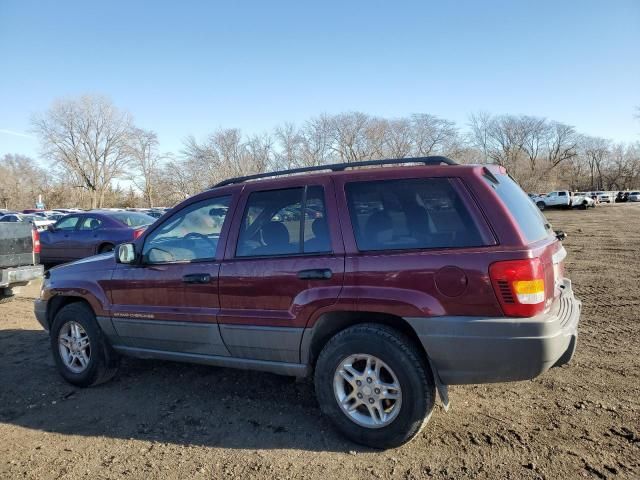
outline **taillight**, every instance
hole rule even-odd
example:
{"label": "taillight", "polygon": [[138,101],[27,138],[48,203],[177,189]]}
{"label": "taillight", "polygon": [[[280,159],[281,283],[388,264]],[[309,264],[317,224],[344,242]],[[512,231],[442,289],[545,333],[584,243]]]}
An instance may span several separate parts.
{"label": "taillight", "polygon": [[532,259],[501,261],[492,264],[489,269],[490,277],[495,291],[505,315],[519,317],[530,317],[541,313],[545,307],[545,280],[543,264],[539,258]]}
{"label": "taillight", "polygon": [[40,254],[41,252],[40,235],[36,228],[33,228],[32,233],[33,254]]}
{"label": "taillight", "polygon": [[145,229],[146,228],[141,228],[134,230],[133,235],[134,240],[137,239],[144,233]]}

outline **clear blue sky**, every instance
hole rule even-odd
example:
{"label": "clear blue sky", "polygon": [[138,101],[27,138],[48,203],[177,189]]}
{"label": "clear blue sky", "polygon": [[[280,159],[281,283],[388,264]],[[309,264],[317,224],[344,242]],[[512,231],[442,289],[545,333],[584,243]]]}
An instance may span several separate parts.
{"label": "clear blue sky", "polygon": [[134,115],[137,125],[157,131],[163,151],[180,151],[182,139],[191,133],[199,138],[219,127],[238,127],[249,133],[259,132],[285,121],[300,122],[316,114],[356,110],[387,117],[398,117],[417,112],[430,113],[465,124],[470,111],[539,115],[572,124],[582,132],[622,141],[640,140],[640,123],[633,118],[634,106],[640,105],[640,0],[566,1],[453,1],[449,2],[307,1],[146,2],[136,1],[55,1],[1,0],[0,5],[0,153],[21,153],[37,156],[37,141],[19,134],[28,134],[30,116],[47,108],[55,98],[90,93],[104,94]]}

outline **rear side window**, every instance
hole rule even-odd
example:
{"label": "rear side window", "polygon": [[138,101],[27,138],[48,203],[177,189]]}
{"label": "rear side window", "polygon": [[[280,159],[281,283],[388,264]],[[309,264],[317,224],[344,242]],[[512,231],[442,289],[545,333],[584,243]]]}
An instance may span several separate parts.
{"label": "rear side window", "polygon": [[326,219],[323,188],[319,186],[308,186],[310,187],[255,192],[251,193],[248,199],[239,236],[236,255],[240,257],[289,255],[293,254],[331,252],[329,231]]}
{"label": "rear side window", "polygon": [[156,219],[145,214],[137,212],[118,212],[110,213],[109,216],[110,216],[126,226],[133,228],[136,228],[152,224]]}
{"label": "rear side window", "polygon": [[422,178],[368,182],[354,182],[346,185],[347,201],[358,249],[364,251],[485,246],[477,225],[449,178]]}
{"label": "rear side window", "polygon": [[507,175],[497,175],[498,183],[495,183],[488,179],[486,179],[495,190],[502,201],[509,210],[517,223],[519,228],[529,243],[543,239],[549,234],[548,223],[546,219],[535,204],[515,181]]}
{"label": "rear side window", "polygon": [[102,226],[102,221],[94,217],[85,217],[80,226],[80,230],[85,231],[97,230],[98,229]]}

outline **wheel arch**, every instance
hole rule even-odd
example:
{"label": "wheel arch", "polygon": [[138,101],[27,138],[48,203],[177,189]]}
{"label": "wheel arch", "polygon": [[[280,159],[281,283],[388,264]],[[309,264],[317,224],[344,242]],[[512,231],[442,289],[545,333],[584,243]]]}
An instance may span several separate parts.
{"label": "wheel arch", "polygon": [[322,314],[317,320],[312,328],[305,329],[301,344],[301,362],[309,365],[314,366],[323,347],[336,334],[345,329],[358,324],[369,323],[386,325],[399,331],[411,339],[417,346],[427,364],[430,364],[428,355],[412,326],[404,318],[392,314],[369,311],[333,311]]}
{"label": "wheel arch", "polygon": [[323,314],[317,319],[312,328],[305,329],[302,339],[300,351],[301,363],[309,365],[313,371],[319,355],[325,345],[334,335],[354,325],[367,323],[380,324],[393,328],[406,335],[415,345],[427,367],[431,370],[436,386],[438,397],[446,412],[449,408],[448,386],[443,384],[438,374],[436,367],[429,357],[428,353],[423,345],[414,329],[406,319],[393,314],[370,311],[331,311]]}
{"label": "wheel arch", "polygon": [[57,314],[61,309],[68,305],[75,303],[83,303],[87,305],[95,314],[95,311],[89,301],[82,297],[69,295],[57,295],[50,299],[47,306],[47,321],[49,329],[50,329]]}
{"label": "wheel arch", "polygon": [[115,250],[115,243],[110,241],[103,241],[97,245],[95,252],[97,254],[99,254],[104,247],[108,245],[113,247]]}

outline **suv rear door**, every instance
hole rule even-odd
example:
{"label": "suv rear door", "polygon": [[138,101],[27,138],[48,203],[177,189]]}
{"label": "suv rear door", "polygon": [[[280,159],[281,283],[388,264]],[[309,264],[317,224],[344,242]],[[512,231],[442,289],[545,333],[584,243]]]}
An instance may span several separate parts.
{"label": "suv rear door", "polygon": [[495,248],[497,241],[473,198],[461,179],[455,176],[456,167],[429,168],[415,168],[408,167],[387,172],[383,169],[360,172],[356,175],[335,177],[337,197],[348,207],[340,211],[346,254],[346,270],[343,297],[356,299],[359,311],[379,312],[404,317],[456,315],[501,315],[501,310],[487,277],[490,256],[485,253]]}
{"label": "suv rear door", "polygon": [[338,226],[338,215],[331,179],[326,176],[315,179],[293,178],[285,182],[278,182],[278,189],[268,188],[264,182],[248,183],[245,187],[233,221],[219,279],[221,307],[218,318],[221,334],[226,346],[233,356],[253,359],[296,363],[300,361],[300,344],[304,328],[313,312],[336,303],[342,287],[344,271],[344,250]]}

